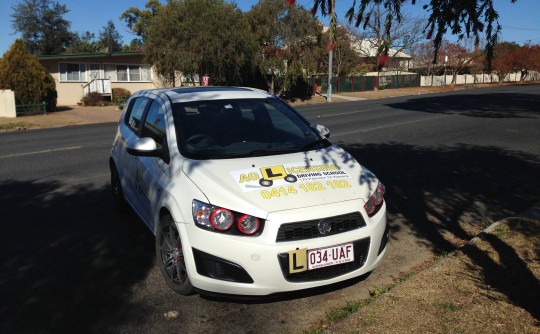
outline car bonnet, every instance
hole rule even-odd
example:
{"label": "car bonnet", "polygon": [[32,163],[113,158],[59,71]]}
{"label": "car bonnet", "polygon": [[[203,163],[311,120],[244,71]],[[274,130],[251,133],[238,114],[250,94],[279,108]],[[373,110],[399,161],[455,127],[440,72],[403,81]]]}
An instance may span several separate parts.
{"label": "car bonnet", "polygon": [[208,160],[190,160],[183,165],[183,171],[199,188],[209,200],[210,204],[261,217],[265,217],[271,212],[309,207],[356,199],[367,199],[377,184],[375,176],[368,170],[363,167],[348,153],[335,144],[325,149],[290,154],[232,159]]}

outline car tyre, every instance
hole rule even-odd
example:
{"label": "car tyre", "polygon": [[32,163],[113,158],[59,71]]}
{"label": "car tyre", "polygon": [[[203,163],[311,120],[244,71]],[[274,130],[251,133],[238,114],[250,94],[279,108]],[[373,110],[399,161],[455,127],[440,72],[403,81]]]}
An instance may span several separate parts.
{"label": "car tyre", "polygon": [[156,251],[159,268],[166,282],[170,288],[179,294],[184,295],[189,295],[193,293],[194,289],[190,281],[188,276],[183,247],[181,241],[180,235],[171,216],[167,214],[162,220],[158,228],[156,235]]}

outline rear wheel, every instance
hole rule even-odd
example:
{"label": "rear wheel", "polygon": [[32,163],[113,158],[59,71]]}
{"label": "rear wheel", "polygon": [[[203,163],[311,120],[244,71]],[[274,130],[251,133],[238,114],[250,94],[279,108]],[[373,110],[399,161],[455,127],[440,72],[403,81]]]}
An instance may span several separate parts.
{"label": "rear wheel", "polygon": [[176,292],[183,295],[189,295],[195,291],[189,280],[185,260],[184,252],[179,233],[171,216],[165,216],[162,220],[156,234],[156,250],[158,263],[160,270],[168,285],[172,289]]}

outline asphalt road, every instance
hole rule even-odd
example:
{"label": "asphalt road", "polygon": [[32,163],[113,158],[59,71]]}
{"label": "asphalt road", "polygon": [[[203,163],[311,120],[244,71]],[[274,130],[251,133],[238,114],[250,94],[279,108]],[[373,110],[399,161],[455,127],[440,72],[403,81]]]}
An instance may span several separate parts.
{"label": "asphalt road", "polygon": [[242,300],[213,298],[197,295],[185,297],[176,295],[167,289],[154,263],[153,237],[133,214],[117,212],[110,199],[107,160],[116,124],[106,124],[4,133],[0,135],[0,327],[1,333],[157,333],[165,332],[198,333],[220,333],[301,332],[322,317],[330,307],[365,297],[368,293],[436,253],[449,251],[470,239],[478,229],[498,219],[520,213],[540,200],[540,85],[529,85],[465,90],[449,93],[300,107],[301,112],[314,123],[326,125],[332,130],[331,139],[338,142],[380,178],[387,188],[387,203],[392,226],[392,238],[383,264],[369,277],[337,286],[267,299]]}

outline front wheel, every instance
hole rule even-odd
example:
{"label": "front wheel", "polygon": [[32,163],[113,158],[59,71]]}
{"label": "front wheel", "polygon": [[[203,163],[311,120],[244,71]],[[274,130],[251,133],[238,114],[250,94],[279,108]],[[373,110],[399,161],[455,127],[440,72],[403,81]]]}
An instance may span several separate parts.
{"label": "front wheel", "polygon": [[165,216],[162,220],[158,228],[156,235],[156,250],[158,263],[160,270],[168,285],[172,289],[176,292],[182,295],[188,295],[193,293],[194,289],[189,280],[185,261],[185,257],[179,233],[171,216]]}

